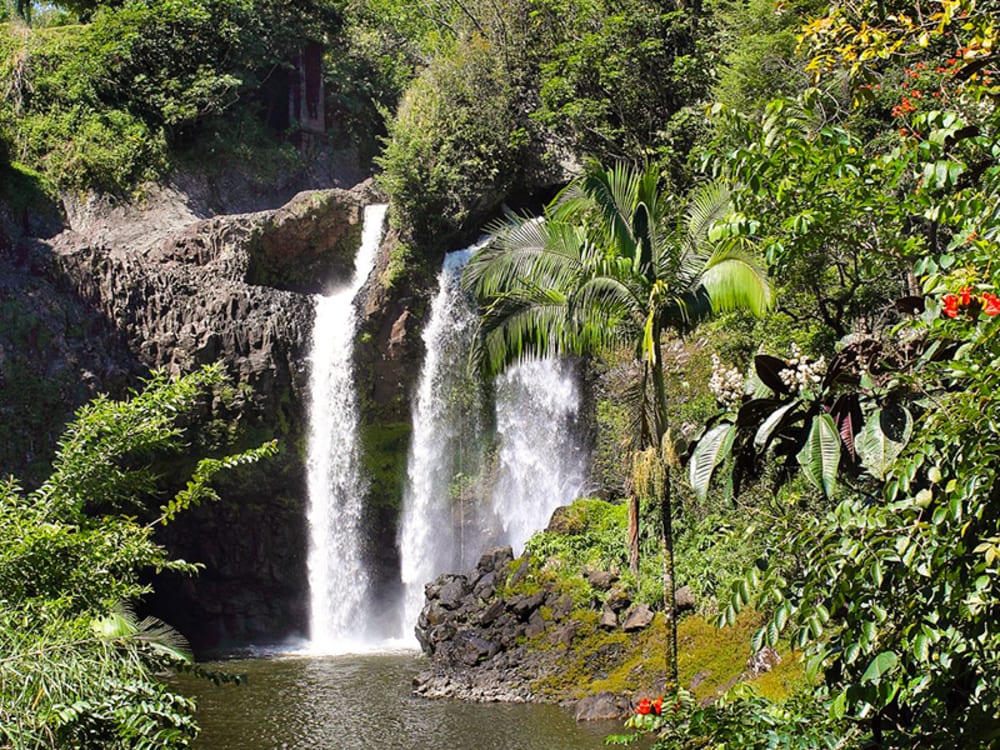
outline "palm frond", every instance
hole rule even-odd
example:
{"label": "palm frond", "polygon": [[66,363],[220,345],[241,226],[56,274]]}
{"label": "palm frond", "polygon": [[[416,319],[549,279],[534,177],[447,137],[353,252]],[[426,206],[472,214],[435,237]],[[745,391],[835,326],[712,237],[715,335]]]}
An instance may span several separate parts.
{"label": "palm frond", "polygon": [[770,310],[773,304],[773,292],[764,271],[755,263],[750,255],[733,243],[716,248],[701,275],[701,284],[710,297],[713,312],[723,312],[738,309],[747,309],[757,316],[762,316]]}
{"label": "palm frond", "polygon": [[725,217],[731,210],[731,196],[728,186],[720,181],[713,181],[704,183],[695,188],[689,196],[684,218],[686,241],[690,247],[698,247],[707,239],[710,228],[716,223]]}
{"label": "palm frond", "polygon": [[582,232],[580,228],[553,222],[520,219],[493,227],[494,239],[471,259],[463,275],[463,283],[483,304],[524,285],[565,287],[580,273],[580,259]]}

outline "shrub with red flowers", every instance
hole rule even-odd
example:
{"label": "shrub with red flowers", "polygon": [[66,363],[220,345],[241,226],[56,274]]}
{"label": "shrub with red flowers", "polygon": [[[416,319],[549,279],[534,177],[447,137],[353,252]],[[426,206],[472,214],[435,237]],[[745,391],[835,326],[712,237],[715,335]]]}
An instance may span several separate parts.
{"label": "shrub with red flowers", "polygon": [[960,289],[959,294],[947,293],[942,298],[942,315],[951,318],[957,318],[960,314],[964,314],[974,319],[981,313],[991,317],[1000,314],[1000,297],[990,292],[983,292],[979,294],[973,294],[972,287],[965,286]]}
{"label": "shrub with red flowers", "polygon": [[663,702],[663,697],[661,694],[657,699],[653,700],[646,698],[641,699],[636,709],[636,714],[641,715],[652,715],[659,716],[662,714]]}

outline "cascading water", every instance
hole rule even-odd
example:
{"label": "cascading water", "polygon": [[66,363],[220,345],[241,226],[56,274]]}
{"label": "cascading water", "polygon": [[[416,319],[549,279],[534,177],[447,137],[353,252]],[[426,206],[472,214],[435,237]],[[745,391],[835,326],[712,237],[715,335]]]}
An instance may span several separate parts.
{"label": "cascading water", "polygon": [[372,205],[365,208],[362,240],[351,281],[327,295],[317,297],[311,357],[309,433],[308,440],[308,519],[310,539],[308,558],[310,601],[310,650],[316,653],[335,653],[353,649],[363,640],[357,636],[366,632],[368,577],[364,562],[360,527],[365,483],[359,472],[358,417],[352,360],[353,340],[357,326],[353,300],[371,272],[383,229],[386,205]]}
{"label": "cascading water", "polygon": [[492,493],[492,509],[503,530],[500,541],[511,545],[518,555],[532,534],[546,526],[556,507],[570,503],[584,492],[588,457],[577,425],[581,398],[577,375],[572,363],[554,358],[523,361],[498,377],[496,391],[496,425],[499,444],[498,477]]}
{"label": "cascading water", "polygon": [[[463,537],[464,519],[454,517],[463,505],[452,498],[453,480],[465,467],[462,463],[474,461],[467,453],[477,451],[479,388],[470,378],[466,363],[476,317],[460,284],[461,271],[479,246],[447,254],[438,279],[438,292],[432,303],[429,321],[423,333],[426,355],[413,408],[413,428],[400,534],[401,576],[404,588],[403,622],[410,626],[414,623],[424,602],[423,585],[442,572],[460,569],[465,566]],[[479,544],[472,544],[473,554],[479,555]]]}
{"label": "cascading water", "polygon": [[424,603],[423,585],[443,572],[467,570],[490,545],[509,544],[519,553],[532,533],[545,527],[554,508],[574,500],[584,489],[587,456],[577,426],[580,395],[574,366],[556,359],[529,361],[514,366],[498,379],[496,391],[496,422],[499,447],[494,488],[479,486],[470,494],[481,496],[479,507],[470,507],[462,490],[465,481],[481,469],[483,437],[479,422],[481,387],[470,379],[466,362],[475,329],[475,313],[459,282],[462,269],[479,246],[449,254],[438,278],[439,287],[424,334],[426,353],[413,410],[413,427],[400,535],[401,575],[405,591],[403,609],[404,631],[413,626]]}

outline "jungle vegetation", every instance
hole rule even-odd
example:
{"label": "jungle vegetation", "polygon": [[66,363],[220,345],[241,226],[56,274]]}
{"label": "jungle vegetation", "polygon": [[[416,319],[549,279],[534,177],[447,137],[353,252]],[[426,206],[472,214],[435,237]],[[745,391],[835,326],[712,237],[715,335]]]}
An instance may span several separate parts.
{"label": "jungle vegetation", "polygon": [[[324,43],[331,138],[350,140],[373,159],[403,246],[400,263],[432,266],[442,253],[490,226],[501,239],[469,278],[482,303],[485,360],[493,370],[528,350],[586,352],[597,370],[625,375],[597,406],[609,443],[603,492],[615,501],[638,497],[636,534],[657,539],[672,532],[677,562],[666,588],[689,583],[723,626],[751,606],[767,619],[748,650],[781,643],[792,646],[808,665],[808,680],[781,702],[737,688],[713,706],[698,705],[684,690],[629,720],[633,733],[654,733],[661,748],[988,748],[1000,741],[1000,560],[998,252],[1000,239],[1000,67],[996,0],[866,0],[830,5],[816,0],[706,0],[684,3],[643,0],[192,0],[0,3],[0,173],[37,176],[51,190],[101,190],[127,195],[201,154],[286,168],[296,160],[293,125],[272,116],[280,98],[272,87],[305,40]],[[137,526],[128,530],[139,546],[95,598],[77,601],[59,578],[45,591],[22,592],[23,579],[0,577],[11,618],[42,602],[65,636],[99,650],[100,680],[146,682],[154,654],[132,636],[111,645],[93,629],[137,592],[134,567],[168,562]],[[124,523],[7,483],[2,491],[9,524],[53,512],[52,525]],[[186,737],[187,707],[172,703],[168,722],[148,726],[149,736]],[[7,622],[30,653],[54,638],[43,617],[24,630]],[[62,697],[50,707],[52,726],[85,726]],[[500,220],[506,205],[527,206],[547,221]],[[129,496],[108,477],[101,503]],[[739,264],[741,284],[726,284],[720,265]],[[672,489],[669,515],[656,510],[666,486]],[[768,314],[757,323],[737,300]]]}

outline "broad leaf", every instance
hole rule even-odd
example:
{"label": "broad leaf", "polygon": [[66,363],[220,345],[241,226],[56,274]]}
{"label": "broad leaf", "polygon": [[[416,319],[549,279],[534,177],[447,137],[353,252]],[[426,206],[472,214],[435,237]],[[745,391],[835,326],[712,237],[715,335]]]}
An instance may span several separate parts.
{"label": "broad leaf", "polygon": [[780,373],[789,367],[786,362],[774,356],[760,354],[755,356],[754,363],[756,373],[760,380],[775,393],[787,395],[791,393],[789,386],[781,379]]}
{"label": "broad leaf", "polygon": [[794,414],[793,410],[801,403],[796,400],[776,410],[761,424],[756,433],[754,439],[754,445],[757,450],[762,450],[766,447],[775,431],[788,422],[790,417]]}
{"label": "broad leaf", "polygon": [[840,437],[830,414],[820,414],[814,420],[805,444],[797,456],[798,461],[808,479],[825,493],[827,497],[833,497],[836,487],[837,472],[840,458]]}
{"label": "broad leaf", "polygon": [[783,402],[777,399],[771,398],[754,398],[745,403],[739,408],[736,419],[737,426],[741,429],[748,429],[753,427],[757,427],[778,408],[782,406]]}
{"label": "broad leaf", "polygon": [[872,415],[858,436],[855,445],[863,466],[878,479],[883,479],[891,466],[898,457],[909,440],[912,431],[913,421],[910,412],[904,407],[897,405],[890,405]]}
{"label": "broad leaf", "polygon": [[724,422],[717,425],[710,430],[700,439],[691,456],[689,463],[689,480],[698,498],[703,501],[707,495],[709,485],[715,468],[730,453],[736,433],[736,426],[730,422]]}
{"label": "broad leaf", "polygon": [[894,652],[886,651],[878,654],[869,665],[861,678],[861,683],[863,684],[879,682],[883,676],[894,669],[898,662],[898,657]]}
{"label": "broad leaf", "polygon": [[835,421],[843,444],[852,458],[856,456],[855,442],[858,430],[862,423],[862,414],[857,394],[849,393],[839,397],[831,409],[831,415]]}

